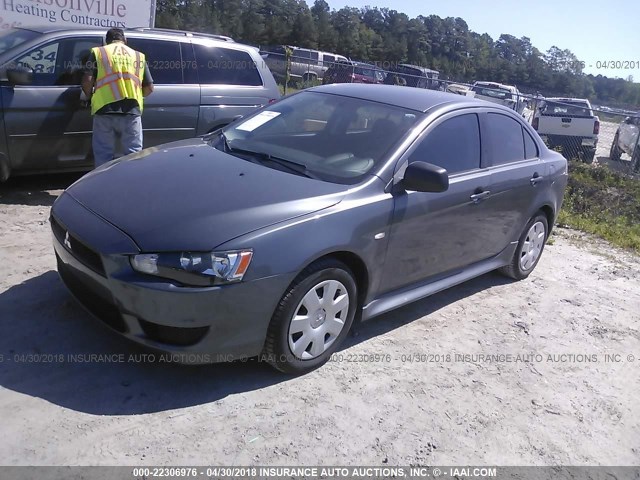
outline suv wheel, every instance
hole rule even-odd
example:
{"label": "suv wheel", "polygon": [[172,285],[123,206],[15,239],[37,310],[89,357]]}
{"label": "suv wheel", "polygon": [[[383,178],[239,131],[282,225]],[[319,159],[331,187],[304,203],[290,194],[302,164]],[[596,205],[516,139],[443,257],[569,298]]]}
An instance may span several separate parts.
{"label": "suv wheel", "polygon": [[305,269],[294,281],[279,303],[270,323],[263,352],[263,359],[282,372],[294,374],[303,374],[324,364],[345,339],[353,322],[357,306],[357,287],[351,271],[341,262],[328,258],[315,263]]}
{"label": "suv wheel", "polygon": [[516,280],[521,280],[527,278],[535,268],[542,254],[548,234],[548,225],[547,216],[540,212],[528,222],[521,236],[512,260],[510,264],[499,269],[499,272],[506,276]]}
{"label": "suv wheel", "polygon": [[303,74],[302,78],[305,83],[308,82],[315,81],[317,78],[318,77],[314,74],[310,73],[307,73]]}

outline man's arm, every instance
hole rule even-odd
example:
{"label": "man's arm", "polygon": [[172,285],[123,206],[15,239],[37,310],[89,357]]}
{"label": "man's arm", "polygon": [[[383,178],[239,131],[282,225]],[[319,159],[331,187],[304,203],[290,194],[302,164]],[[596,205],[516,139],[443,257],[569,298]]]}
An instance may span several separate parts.
{"label": "man's arm", "polygon": [[154,89],[153,79],[149,70],[147,63],[145,61],[145,67],[143,75],[142,84],[143,97],[146,97],[153,93]]}
{"label": "man's arm", "polygon": [[84,74],[82,80],[82,89],[88,100],[90,100],[93,93],[95,82],[97,75],[97,63],[96,58],[93,52],[92,52],[88,61],[84,69]]}

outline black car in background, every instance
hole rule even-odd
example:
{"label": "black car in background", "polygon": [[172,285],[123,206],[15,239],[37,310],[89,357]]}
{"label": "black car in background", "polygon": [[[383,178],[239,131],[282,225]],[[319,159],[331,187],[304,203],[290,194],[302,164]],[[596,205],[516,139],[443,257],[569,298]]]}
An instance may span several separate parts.
{"label": "black car in background", "polygon": [[407,64],[397,64],[388,69],[386,78],[384,83],[391,85],[399,85],[436,90],[440,85],[438,71],[419,66]]}

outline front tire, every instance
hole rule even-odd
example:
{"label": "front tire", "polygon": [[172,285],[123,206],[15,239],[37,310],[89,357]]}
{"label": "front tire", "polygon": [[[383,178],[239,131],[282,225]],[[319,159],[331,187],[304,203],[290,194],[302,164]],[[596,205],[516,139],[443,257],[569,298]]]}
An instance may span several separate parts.
{"label": "front tire", "polygon": [[520,238],[514,255],[510,264],[499,269],[499,272],[508,277],[517,280],[521,280],[527,278],[534,270],[542,254],[549,230],[547,216],[540,212],[528,222]]}
{"label": "front tire", "polygon": [[262,356],[268,362],[279,371],[291,374],[303,374],[322,366],[338,348],[347,336],[353,322],[357,306],[357,288],[353,275],[347,266],[335,259],[325,259],[312,264],[299,274],[282,298],[273,316],[269,326]]}

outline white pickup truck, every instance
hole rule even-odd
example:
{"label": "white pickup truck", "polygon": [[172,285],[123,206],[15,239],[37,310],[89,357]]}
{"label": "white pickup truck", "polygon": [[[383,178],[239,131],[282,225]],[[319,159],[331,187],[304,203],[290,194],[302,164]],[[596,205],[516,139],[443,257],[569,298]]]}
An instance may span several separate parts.
{"label": "white pickup truck", "polygon": [[533,116],[532,126],[550,148],[562,147],[563,155],[567,158],[577,157],[586,163],[592,163],[597,147],[600,124],[599,119],[594,113],[589,101],[585,99],[567,98],[547,98],[540,102]]}

